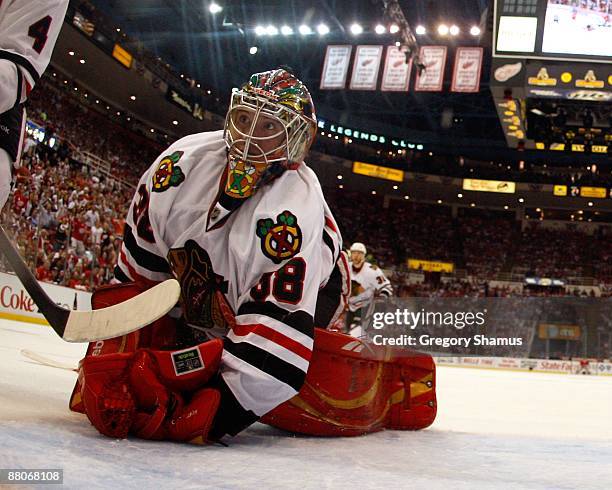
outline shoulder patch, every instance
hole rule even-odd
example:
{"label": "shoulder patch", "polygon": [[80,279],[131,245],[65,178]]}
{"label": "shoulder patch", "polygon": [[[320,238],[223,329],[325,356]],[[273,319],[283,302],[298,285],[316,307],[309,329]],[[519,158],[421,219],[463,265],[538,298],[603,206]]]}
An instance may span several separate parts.
{"label": "shoulder patch", "polygon": [[264,255],[277,264],[296,255],[301,250],[302,237],[302,233],[297,221],[297,217],[288,210],[285,210],[276,217],[276,222],[270,218],[262,219],[258,220],[256,227],[256,233],[260,240],[261,249]]}
{"label": "shoulder patch", "polygon": [[177,164],[184,152],[182,151],[175,151],[175,152],[162,158],[152,178],[152,192],[163,192],[172,187],[177,187],[185,180],[185,176],[181,169]]}

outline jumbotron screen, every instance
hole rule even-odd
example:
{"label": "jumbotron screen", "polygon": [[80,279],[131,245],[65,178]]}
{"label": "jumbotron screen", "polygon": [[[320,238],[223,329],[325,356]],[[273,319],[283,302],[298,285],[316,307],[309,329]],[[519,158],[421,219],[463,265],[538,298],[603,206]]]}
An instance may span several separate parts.
{"label": "jumbotron screen", "polygon": [[612,61],[612,0],[495,0],[495,38],[493,56],[526,58],[608,62]]}
{"label": "jumbotron screen", "polygon": [[559,0],[548,0],[545,18],[542,48],[542,52],[549,53],[612,57],[612,0],[583,1],[575,2]]}

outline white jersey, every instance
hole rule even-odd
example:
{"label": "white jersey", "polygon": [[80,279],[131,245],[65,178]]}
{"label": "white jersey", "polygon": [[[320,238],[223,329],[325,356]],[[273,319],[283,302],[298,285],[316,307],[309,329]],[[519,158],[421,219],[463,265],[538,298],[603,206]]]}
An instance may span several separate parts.
{"label": "white jersey", "polygon": [[45,70],[50,60],[53,49],[63,23],[69,0],[0,0],[0,114],[26,99],[29,92]]}
{"label": "white jersey", "polygon": [[273,182],[265,185],[229,215],[218,214],[215,205],[225,183],[227,160],[222,131],[191,135],[179,140],[160,156],[142,177],[127,217],[123,243],[116,272],[118,279],[161,281],[175,274],[181,284],[183,314],[188,323],[214,335],[223,334],[225,344],[221,369],[223,379],[243,409],[261,416],[296,394],[303,382],[310,360],[314,335],[313,323],[319,290],[327,284],[340,254],[342,241],[336,223],[325,201],[316,174],[305,165],[285,172]]}
{"label": "white jersey", "polygon": [[360,269],[356,269],[353,263],[350,264],[351,274],[351,296],[349,300],[349,307],[351,311],[355,311],[373,303],[374,298],[379,295],[389,297],[394,293],[390,282],[386,277],[380,268],[365,261]]}

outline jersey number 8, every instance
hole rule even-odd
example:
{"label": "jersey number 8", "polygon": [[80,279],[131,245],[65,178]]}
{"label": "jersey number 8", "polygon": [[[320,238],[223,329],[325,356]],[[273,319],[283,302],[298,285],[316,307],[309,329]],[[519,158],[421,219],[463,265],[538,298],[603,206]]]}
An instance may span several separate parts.
{"label": "jersey number 8", "polygon": [[292,304],[298,304],[302,298],[306,268],[306,263],[302,257],[296,257],[287,262],[282,268],[273,273],[267,273],[263,274],[258,284],[252,288],[250,292],[253,299],[261,302],[266,301],[271,292],[277,301]]}

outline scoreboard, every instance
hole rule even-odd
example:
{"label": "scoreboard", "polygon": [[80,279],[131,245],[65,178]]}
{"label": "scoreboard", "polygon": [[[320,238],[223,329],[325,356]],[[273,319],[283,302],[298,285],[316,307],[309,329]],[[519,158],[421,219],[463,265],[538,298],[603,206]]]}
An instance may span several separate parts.
{"label": "scoreboard", "polygon": [[612,0],[599,0],[595,2],[576,2],[578,5],[558,0],[494,0],[494,8],[493,57],[518,58],[528,58],[548,60],[581,61],[612,63]]}

